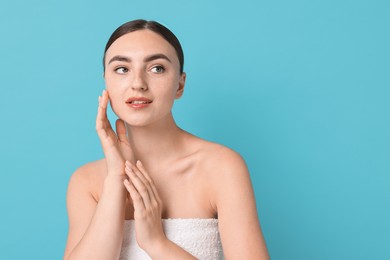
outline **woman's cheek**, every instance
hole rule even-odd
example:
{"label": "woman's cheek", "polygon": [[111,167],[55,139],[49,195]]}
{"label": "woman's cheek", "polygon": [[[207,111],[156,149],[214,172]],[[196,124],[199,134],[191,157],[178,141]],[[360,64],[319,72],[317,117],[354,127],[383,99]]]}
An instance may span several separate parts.
{"label": "woman's cheek", "polygon": [[121,101],[121,97],[120,97],[119,93],[116,93],[111,90],[109,86],[107,86],[107,88],[110,98],[110,103],[109,101],[112,110],[115,114],[117,116],[120,118],[120,111],[124,109],[120,107],[123,106],[123,105]]}
{"label": "woman's cheek", "polygon": [[121,118],[121,117],[118,112],[119,112],[119,109],[117,107],[117,103],[115,102],[110,102],[110,104],[111,108],[115,115],[119,118]]}

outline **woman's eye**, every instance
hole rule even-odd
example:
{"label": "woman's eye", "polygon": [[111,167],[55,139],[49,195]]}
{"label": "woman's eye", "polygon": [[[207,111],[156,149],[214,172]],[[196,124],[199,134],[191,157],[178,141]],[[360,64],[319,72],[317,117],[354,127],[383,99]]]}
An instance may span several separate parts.
{"label": "woman's eye", "polygon": [[120,74],[123,74],[129,71],[128,70],[128,69],[124,67],[119,67],[115,69],[115,73],[116,72]]}
{"label": "woman's eye", "polygon": [[152,68],[151,71],[157,73],[161,73],[165,71],[164,67],[160,66],[156,66]]}

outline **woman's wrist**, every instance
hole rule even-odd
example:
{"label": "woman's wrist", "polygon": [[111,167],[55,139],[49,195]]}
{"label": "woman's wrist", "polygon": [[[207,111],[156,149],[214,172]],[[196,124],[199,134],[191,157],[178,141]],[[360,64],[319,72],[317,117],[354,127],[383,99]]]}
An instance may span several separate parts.
{"label": "woman's wrist", "polygon": [[108,173],[107,176],[106,176],[104,181],[107,182],[117,182],[119,181],[123,183],[123,181],[127,178],[126,175],[122,174],[112,173]]}
{"label": "woman's wrist", "polygon": [[152,259],[160,260],[158,259],[179,259],[183,260],[185,259],[192,260],[196,259],[195,257],[185,250],[173,242],[168,239],[168,238],[165,237],[155,242],[151,248],[153,250],[147,251],[149,255]]}
{"label": "woman's wrist", "polygon": [[164,255],[164,251],[168,248],[168,244],[170,241],[165,237],[164,237],[152,244],[150,244],[150,248],[149,250],[145,249],[146,253],[147,251],[149,255],[152,259],[157,259],[159,255],[160,256]]}
{"label": "woman's wrist", "polygon": [[120,190],[121,191],[125,194],[126,194],[126,189],[124,185],[124,181],[126,178],[126,176],[122,175],[112,175],[108,174],[105,178],[104,180],[103,187],[103,192],[107,192],[111,193],[111,192]]}

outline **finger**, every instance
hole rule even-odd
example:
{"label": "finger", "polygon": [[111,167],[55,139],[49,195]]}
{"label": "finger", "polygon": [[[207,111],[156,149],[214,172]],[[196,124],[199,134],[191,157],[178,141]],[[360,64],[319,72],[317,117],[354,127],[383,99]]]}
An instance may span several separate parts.
{"label": "finger", "polygon": [[119,118],[116,122],[116,126],[118,138],[119,148],[120,148],[125,160],[127,160],[131,162],[135,162],[133,148],[132,150],[132,145],[130,144],[129,139],[127,135],[127,131],[126,126],[124,121],[120,119]]}
{"label": "finger", "polygon": [[151,187],[154,197],[159,204],[161,205],[161,200],[159,196],[155,185],[152,179],[147,172],[145,168],[140,160],[137,160],[136,165],[141,173],[142,173],[144,177],[149,184],[150,188]]}
{"label": "finger", "polygon": [[155,189],[143,175],[139,169],[133,165],[132,168],[133,171],[139,179],[143,184],[147,191],[148,196],[144,199],[145,208],[150,212],[156,213],[160,213],[161,214],[160,210],[161,208],[161,201],[158,197],[154,196],[157,191],[153,192],[153,188]]}
{"label": "finger", "polygon": [[107,117],[107,112],[108,94],[106,90],[103,90],[102,97],[99,96],[99,107],[97,116],[96,121],[96,130],[100,139],[101,139],[103,146],[112,145],[117,139],[116,135],[112,129],[110,122]]}
{"label": "finger", "polygon": [[154,210],[156,210],[161,213],[162,206],[162,202],[158,194],[157,189],[154,183],[140,161],[138,160],[136,163],[137,169],[142,177],[144,181],[149,189],[150,194],[150,198],[151,202],[150,203]]}
{"label": "finger", "polygon": [[103,112],[102,102],[102,98],[100,95],[98,98],[98,111],[96,119],[96,130],[104,128],[103,127],[103,119],[102,121],[104,110]]}
{"label": "finger", "polygon": [[135,181],[135,186],[140,193],[145,192],[146,196],[145,197],[145,206],[150,206],[150,201],[155,198],[149,183],[148,182],[139,170],[133,165],[129,163],[127,163],[127,167],[133,174],[131,175],[132,177]]}
{"label": "finger", "polygon": [[149,192],[148,188],[146,186],[133,170],[129,165],[126,165],[125,170],[126,174],[129,176],[130,180],[140,196],[141,196],[144,207],[143,208],[144,210],[150,208],[151,206]]}
{"label": "finger", "polygon": [[111,128],[111,126],[107,118],[107,111],[106,113],[107,105],[107,94],[105,90],[103,90],[102,95],[102,97],[99,96],[99,104],[97,116],[96,121],[96,129],[98,132],[99,133],[103,133],[106,135],[108,135],[107,131],[102,131],[100,130],[104,130],[108,127]]}
{"label": "finger", "polygon": [[100,112],[100,117],[98,118],[103,118],[104,115],[106,115],[106,111],[108,99],[107,96],[107,91],[105,90],[102,91],[102,96],[99,96],[99,105],[98,110],[99,108],[98,112]]}
{"label": "finger", "polygon": [[[133,172],[135,172],[138,178],[142,181],[146,188],[147,188],[149,197],[149,201],[146,201],[145,204],[146,205],[148,206],[148,209],[150,209],[154,212],[159,212],[161,208],[161,201],[157,194],[157,196],[156,197],[157,192],[156,188],[155,188],[153,183],[149,182],[145,177],[144,174],[136,167],[137,166],[131,165]],[[146,172],[144,168],[143,170],[145,172]]]}
{"label": "finger", "polygon": [[137,176],[144,184],[145,186],[149,188],[150,187],[150,183],[149,182],[141,171],[134,165],[132,163],[126,162],[126,165],[129,166],[132,170]]}
{"label": "finger", "polygon": [[131,198],[133,202],[133,206],[135,211],[138,212],[143,211],[145,206],[144,207],[143,201],[141,196],[136,189],[132,183],[127,179],[125,179],[124,182],[125,187],[129,193]]}
{"label": "finger", "polygon": [[147,172],[145,168],[140,160],[137,160],[136,165],[137,167],[142,173],[145,177],[149,183],[152,183],[153,182],[151,178]]}
{"label": "finger", "polygon": [[119,141],[122,142],[128,143],[128,139],[126,133],[126,128],[123,120],[119,119],[117,119],[116,122],[116,131]]}

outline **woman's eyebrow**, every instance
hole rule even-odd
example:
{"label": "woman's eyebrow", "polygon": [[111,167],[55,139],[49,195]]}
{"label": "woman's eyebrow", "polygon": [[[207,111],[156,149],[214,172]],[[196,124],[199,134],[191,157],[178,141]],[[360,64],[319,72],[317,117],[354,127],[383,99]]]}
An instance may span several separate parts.
{"label": "woman's eyebrow", "polygon": [[116,55],[118,56],[114,56],[113,59],[112,57],[108,63],[109,64],[115,61],[131,62],[131,59],[125,56]]}
{"label": "woman's eyebrow", "polygon": [[[156,53],[158,54],[153,54],[146,57],[145,57],[143,61],[145,62],[149,62],[158,59],[164,59],[171,63],[172,63],[170,59],[165,55],[161,53]],[[112,57],[108,63],[109,64],[115,61],[119,61],[126,62],[130,63],[131,62],[131,58],[126,56],[119,55],[115,55],[117,56]]]}
{"label": "woman's eyebrow", "polygon": [[153,60],[160,59],[164,59],[171,63],[172,63],[170,59],[165,55],[161,53],[157,53],[159,54],[153,54],[148,56],[144,58],[144,62],[149,62]]}

